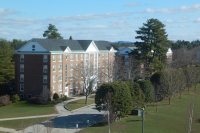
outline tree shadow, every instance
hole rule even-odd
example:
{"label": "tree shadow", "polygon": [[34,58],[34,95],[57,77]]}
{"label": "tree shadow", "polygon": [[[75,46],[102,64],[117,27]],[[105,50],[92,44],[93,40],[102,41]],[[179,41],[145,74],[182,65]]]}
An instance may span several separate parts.
{"label": "tree shadow", "polygon": [[57,117],[48,121],[49,122],[40,123],[42,124],[46,127],[61,128],[75,129],[76,128],[84,128],[89,126],[96,125],[99,123],[101,123],[105,122],[105,118],[104,115],[100,114],[78,114],[74,115],[64,116]]}

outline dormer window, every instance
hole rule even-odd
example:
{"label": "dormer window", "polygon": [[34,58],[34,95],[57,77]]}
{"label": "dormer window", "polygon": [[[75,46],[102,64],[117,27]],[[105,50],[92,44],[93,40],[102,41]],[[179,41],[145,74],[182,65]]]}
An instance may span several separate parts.
{"label": "dormer window", "polygon": [[32,45],[32,51],[35,51],[35,45]]}

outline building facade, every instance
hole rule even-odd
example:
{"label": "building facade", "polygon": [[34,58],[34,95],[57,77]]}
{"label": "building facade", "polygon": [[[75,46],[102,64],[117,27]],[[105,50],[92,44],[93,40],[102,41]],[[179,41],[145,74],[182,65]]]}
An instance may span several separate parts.
{"label": "building facade", "polygon": [[89,81],[94,80],[93,90],[98,86],[96,85],[102,83],[112,81],[114,72],[113,68],[115,60],[115,56],[116,50],[112,47],[110,42],[104,41],[80,40],[70,40],[38,39],[32,39],[19,49],[15,52],[15,72],[16,86],[18,91],[21,96],[26,98],[30,98],[34,96],[38,96],[49,93],[51,97],[55,93],[62,95],[73,96],[78,94],[83,93],[83,86],[89,84]]}

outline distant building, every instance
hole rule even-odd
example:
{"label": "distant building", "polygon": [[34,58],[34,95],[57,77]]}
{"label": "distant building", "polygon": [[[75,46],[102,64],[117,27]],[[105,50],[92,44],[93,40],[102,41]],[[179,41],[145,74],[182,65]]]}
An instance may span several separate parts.
{"label": "distant building", "polygon": [[132,65],[130,61],[130,55],[129,55],[134,49],[134,47],[119,47],[117,52],[116,55],[116,62],[117,64],[115,70],[116,68],[116,79],[125,80],[131,79],[129,78],[132,76],[131,73]]}
{"label": "distant building", "polygon": [[[61,40],[47,39],[32,39],[19,49],[15,52],[15,60],[16,86],[18,91],[21,96],[26,98],[30,98],[34,96],[38,96],[47,92],[44,90],[49,90],[51,96],[55,93],[62,95],[73,96],[78,94],[83,93],[83,79],[85,78],[87,81],[93,78],[95,79],[94,88],[95,89],[98,83],[108,82],[112,80],[114,71],[113,68],[115,60],[115,54],[117,51],[113,48],[109,42],[105,41],[79,40],[67,40],[59,39]],[[84,73],[89,73],[89,75],[84,75]]]}

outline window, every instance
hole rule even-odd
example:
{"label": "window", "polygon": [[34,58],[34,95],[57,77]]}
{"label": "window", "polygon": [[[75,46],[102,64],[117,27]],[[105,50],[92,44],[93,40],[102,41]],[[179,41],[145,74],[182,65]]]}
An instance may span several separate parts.
{"label": "window", "polygon": [[62,71],[62,64],[60,64],[59,67],[59,71]]}
{"label": "window", "polygon": [[73,54],[70,54],[70,60],[73,60],[74,56]]}
{"label": "window", "polygon": [[43,85],[43,90],[46,90],[47,89],[47,85]]}
{"label": "window", "polygon": [[70,74],[71,77],[73,77],[73,69],[71,69]]}
{"label": "window", "polygon": [[55,72],[56,70],[56,68],[54,64],[52,67],[52,71]]}
{"label": "window", "polygon": [[73,82],[72,81],[70,87],[72,90],[73,86]]}
{"label": "window", "polygon": [[73,70],[73,63],[71,63],[70,66],[71,68],[69,69]]}
{"label": "window", "polygon": [[47,55],[43,55],[43,62],[48,62],[48,56]]}
{"label": "window", "polygon": [[56,59],[55,55],[52,55],[52,59],[54,63],[56,60]]}
{"label": "window", "polygon": [[35,45],[32,45],[32,51],[35,51]]}
{"label": "window", "polygon": [[24,72],[24,64],[20,64],[20,72]]}
{"label": "window", "polygon": [[20,91],[24,91],[24,84],[20,84]]}
{"label": "window", "polygon": [[24,74],[20,74],[20,82],[24,82]]}
{"label": "window", "polygon": [[24,55],[20,55],[20,62],[23,63],[24,61]]}
{"label": "window", "polygon": [[43,73],[47,73],[48,69],[47,65],[43,65]]}
{"label": "window", "polygon": [[43,83],[47,83],[47,75],[43,75]]}
{"label": "window", "polygon": [[62,81],[62,75],[59,75],[58,80],[61,81]]}

